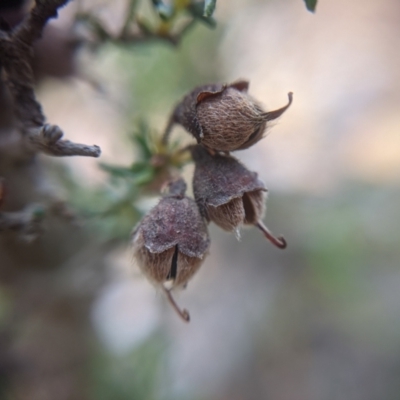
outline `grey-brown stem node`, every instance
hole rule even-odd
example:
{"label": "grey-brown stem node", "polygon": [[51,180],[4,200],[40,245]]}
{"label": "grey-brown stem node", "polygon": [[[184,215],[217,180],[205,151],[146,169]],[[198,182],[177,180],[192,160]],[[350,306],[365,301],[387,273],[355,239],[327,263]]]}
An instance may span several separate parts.
{"label": "grey-brown stem node", "polygon": [[44,142],[49,143],[47,144],[51,145],[55,143],[62,138],[63,134],[62,130],[56,125],[46,124],[41,128],[39,135],[42,136]]}
{"label": "grey-brown stem node", "polygon": [[292,104],[293,98],[293,92],[289,92],[288,95],[288,104],[283,107],[276,110],[264,113],[263,112],[263,117],[264,115],[266,121],[270,121],[276,119],[282,115],[290,106]]}
{"label": "grey-brown stem node", "polygon": [[167,289],[166,287],[162,285],[162,288],[167,297],[167,298],[171,305],[180,317],[186,322],[190,322],[190,316],[189,312],[185,309],[181,309],[177,304],[174,299],[171,293],[171,290]]}
{"label": "grey-brown stem node", "polygon": [[279,237],[274,236],[270,230],[260,221],[258,221],[255,225],[262,231],[267,239],[273,244],[277,247],[281,249],[285,249],[287,247],[287,243],[283,236],[277,236]]}

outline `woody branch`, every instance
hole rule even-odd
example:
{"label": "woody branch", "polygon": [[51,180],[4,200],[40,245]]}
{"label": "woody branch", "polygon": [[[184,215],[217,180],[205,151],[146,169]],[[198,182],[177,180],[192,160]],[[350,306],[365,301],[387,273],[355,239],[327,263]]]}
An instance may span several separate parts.
{"label": "woody branch", "polygon": [[34,81],[31,63],[32,65],[33,43],[40,38],[44,27],[50,18],[56,17],[58,9],[66,4],[70,0],[36,0],[35,5],[23,23],[11,32],[0,31],[0,67],[4,70],[5,84],[11,95],[13,102],[15,116],[21,136],[21,143],[26,153],[33,154],[40,152],[55,156],[70,156],[77,155],[95,157],[99,157],[101,151],[99,147],[75,143],[65,140],[61,140],[63,133],[58,126],[46,124],[41,105],[36,99],[33,87]]}

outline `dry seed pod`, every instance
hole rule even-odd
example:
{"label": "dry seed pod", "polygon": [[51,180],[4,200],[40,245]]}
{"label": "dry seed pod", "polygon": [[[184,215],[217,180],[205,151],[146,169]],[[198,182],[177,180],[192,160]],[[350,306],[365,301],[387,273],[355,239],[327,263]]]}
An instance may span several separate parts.
{"label": "dry seed pod", "polygon": [[201,213],[208,221],[212,221],[224,230],[237,232],[242,225],[256,225],[274,245],[282,249],[286,247],[286,240],[282,237],[275,237],[262,222],[265,211],[266,194],[267,190],[264,184],[258,178],[257,173],[250,171],[232,156],[216,154],[212,155],[201,146],[194,146],[190,149],[196,165],[193,180],[193,189],[195,198]]}
{"label": "dry seed pod", "polygon": [[292,93],[288,93],[289,101],[287,105],[274,111],[268,112],[263,111],[262,106],[247,93],[249,84],[247,81],[239,81],[228,85],[214,84],[197,87],[182,100],[175,109],[165,134],[165,141],[174,123],[179,123],[195,137],[198,143],[210,149],[224,152],[245,149],[256,143],[262,138],[268,122],[277,118],[289,107],[292,101]]}
{"label": "dry seed pod", "polygon": [[[135,229],[132,235],[134,257],[140,268],[149,279],[162,287],[172,305],[181,317],[188,322],[190,318],[188,312],[179,308],[172,297],[170,291],[175,287],[184,286],[200,267],[205,257],[208,253],[210,242],[206,223],[200,214],[196,203],[191,199],[185,196],[186,184],[182,178],[169,183],[168,192],[160,201],[142,220]],[[167,289],[164,284],[170,280],[172,284],[171,289]]]}

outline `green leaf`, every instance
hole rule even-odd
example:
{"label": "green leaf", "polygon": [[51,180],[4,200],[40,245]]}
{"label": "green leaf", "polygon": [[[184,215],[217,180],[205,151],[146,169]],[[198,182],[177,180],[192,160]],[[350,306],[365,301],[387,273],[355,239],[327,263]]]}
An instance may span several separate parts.
{"label": "green leaf", "polygon": [[149,167],[148,163],[146,162],[135,162],[137,163],[133,163],[129,169],[133,174],[141,173],[142,171],[143,170]]}
{"label": "green leaf", "polygon": [[304,0],[304,1],[306,5],[307,10],[311,12],[315,12],[316,7],[317,3],[317,0]]}
{"label": "green leaf", "polygon": [[112,177],[119,178],[126,178],[141,179],[142,175],[149,176],[149,171],[153,171],[153,168],[146,162],[136,162],[129,167],[125,167],[117,166],[105,163],[99,163],[100,168],[105,171],[109,173]]}
{"label": "green leaf", "polygon": [[214,28],[216,25],[216,21],[211,17],[205,17],[204,14],[204,8],[203,3],[199,3],[195,2],[190,4],[190,5],[187,9],[188,11],[195,19],[200,21],[206,24],[210,27]]}
{"label": "green leaf", "polygon": [[205,0],[204,3],[204,9],[203,16],[206,17],[211,17],[215,11],[216,5],[217,0]]}
{"label": "green leaf", "polygon": [[155,175],[155,171],[153,168],[149,167],[148,167],[145,169],[136,174],[135,179],[135,183],[137,186],[141,186],[149,183],[154,179]]}
{"label": "green leaf", "polygon": [[156,9],[160,17],[164,20],[168,20],[173,14],[173,8],[170,6],[166,5],[160,0],[152,0],[153,5]]}
{"label": "green leaf", "polygon": [[104,163],[100,163],[99,165],[101,169],[107,172],[111,175],[115,177],[127,177],[132,176],[133,173],[130,168],[116,166]]}
{"label": "green leaf", "polygon": [[153,148],[151,142],[152,142],[151,137],[151,133],[150,129],[148,125],[145,120],[140,120],[138,124],[136,132],[134,132],[129,136],[133,142],[138,153],[139,158],[144,161],[146,160],[150,160],[153,155]]}

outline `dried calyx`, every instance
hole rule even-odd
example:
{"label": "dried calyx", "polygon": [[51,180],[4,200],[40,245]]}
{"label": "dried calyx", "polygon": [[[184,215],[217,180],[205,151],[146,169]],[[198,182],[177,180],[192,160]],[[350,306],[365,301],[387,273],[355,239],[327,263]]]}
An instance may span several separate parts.
{"label": "dried calyx", "polygon": [[166,141],[174,123],[180,124],[194,136],[198,143],[212,150],[226,152],[245,149],[255,144],[262,138],[267,127],[267,122],[276,119],[285,112],[292,102],[292,93],[288,94],[289,101],[287,105],[274,111],[266,112],[262,109],[261,105],[247,93],[249,84],[247,81],[239,81],[228,85],[214,84],[197,87],[182,100],[175,109],[165,134]]}
{"label": "dried calyx", "polygon": [[262,222],[265,211],[266,194],[267,190],[264,184],[258,178],[257,173],[250,171],[232,156],[216,154],[212,155],[200,145],[191,147],[191,152],[196,166],[193,181],[193,189],[195,198],[201,213],[208,221],[212,221],[224,230],[238,232],[242,225],[254,225],[262,231],[268,240],[281,249],[285,248],[287,244],[283,237],[275,237]]}
{"label": "dried calyx", "polygon": [[[171,182],[168,186],[167,192],[157,205],[146,215],[133,231],[132,240],[134,256],[140,268],[147,277],[156,284],[161,286],[172,306],[185,321],[190,321],[189,313],[185,310],[178,307],[171,294],[171,290],[177,287],[184,287],[188,281],[200,267],[208,253],[210,243],[207,226],[194,201],[185,195],[186,183],[181,178]],[[166,282],[170,282],[170,289],[165,286]]]}

